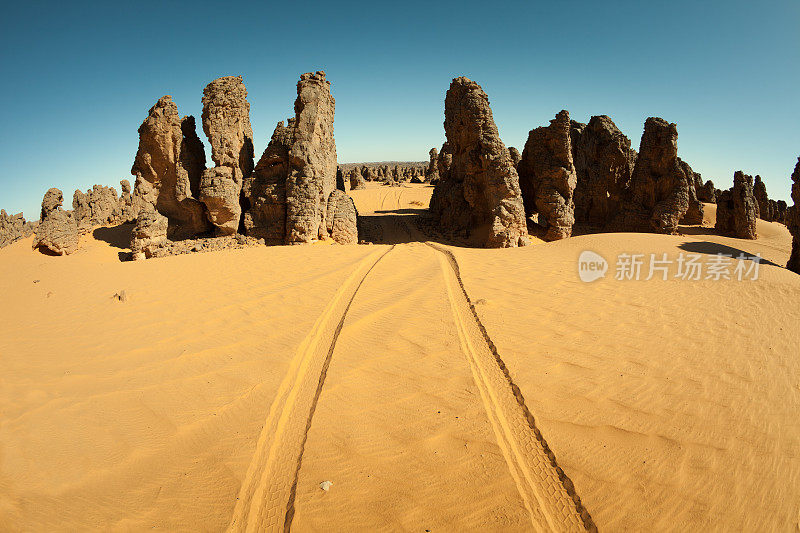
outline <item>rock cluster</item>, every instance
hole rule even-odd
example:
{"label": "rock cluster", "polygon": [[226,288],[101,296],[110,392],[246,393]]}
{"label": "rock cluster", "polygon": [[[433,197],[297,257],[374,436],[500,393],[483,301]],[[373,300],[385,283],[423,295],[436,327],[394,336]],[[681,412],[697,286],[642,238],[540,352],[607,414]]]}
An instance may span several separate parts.
{"label": "rock cluster", "polygon": [[577,177],[577,183],[574,194],[576,220],[593,226],[604,227],[618,211],[624,192],[629,185],[631,175],[636,159],[636,151],[632,149],[630,140],[622,133],[608,116],[601,115],[592,117],[586,125],[574,121],[570,121],[570,134]]}
{"label": "rock cluster", "polygon": [[94,185],[93,188],[84,192],[77,189],[74,193],[72,202],[73,214],[81,234],[87,233],[97,226],[111,225],[120,223],[122,216],[120,203],[115,188],[98,185]]}
{"label": "rock cluster", "polygon": [[63,196],[62,191],[56,188],[51,188],[45,194],[42,202],[40,219],[33,242],[33,248],[55,255],[65,255],[75,252],[78,248],[78,227],[76,221],[71,212],[66,211],[61,207],[63,203]]}
{"label": "rock cluster", "polygon": [[[247,235],[263,239],[269,244],[299,244],[329,237],[341,243],[357,242],[357,216],[353,202],[336,184],[337,163],[333,129],[335,102],[324,72],[302,74],[297,86],[297,98],[295,102],[295,117],[287,121],[287,126],[279,123],[270,142],[251,176],[246,177],[242,195],[246,209],[242,225]],[[351,186],[353,178],[364,178],[361,169],[355,169],[350,172]]]}
{"label": "rock cluster", "polygon": [[[238,231],[241,214],[240,196],[244,182],[253,170],[253,135],[249,117],[250,105],[246,99],[247,91],[240,76],[229,76],[217,79],[208,84],[204,90],[203,97],[202,126],[211,146],[211,157],[216,166],[203,171],[199,187],[199,199],[206,207],[209,219],[213,224],[218,235],[232,235]],[[335,178],[335,164],[331,176],[332,185]]]}
{"label": "rock cluster", "polygon": [[245,180],[242,193],[247,209],[243,217],[243,226],[246,234],[258,239],[264,239],[268,245],[286,244],[286,181],[290,171],[289,154],[293,141],[295,118],[290,118],[285,126],[283,121],[278,123],[266,148],[249,178]]}
{"label": "rock cluster", "polygon": [[26,222],[21,212],[15,215],[7,215],[6,210],[0,210],[0,248],[6,246],[23,238],[30,236],[34,231],[36,227],[34,223]]}
{"label": "rock cluster", "polygon": [[697,188],[697,194],[698,198],[701,202],[710,203],[716,203],[716,190],[712,181],[708,179],[701,187]]}
{"label": "rock cluster", "polygon": [[[167,95],[159,99],[151,109],[139,129],[139,146],[131,171],[136,178],[135,188],[141,188],[146,181],[154,189],[155,205],[158,211],[168,219],[168,233],[171,239],[181,239],[207,231],[210,227],[203,204],[193,197],[193,192],[198,190],[200,179],[198,159],[202,158],[203,167],[205,158],[201,143],[198,150],[195,141],[193,117],[179,118],[177,107],[173,102],[171,96]],[[138,212],[143,205],[134,203],[133,211]],[[143,197],[144,193],[135,191],[134,196]]]}
{"label": "rock cluster", "polygon": [[759,218],[766,221],[773,221],[777,215],[777,205],[775,201],[771,202],[768,196],[766,186],[760,175],[756,175],[754,179],[753,192],[755,198],[759,209]]}
{"label": "rock cluster", "polygon": [[570,237],[575,219],[573,195],[577,180],[572,154],[569,113],[562,109],[551,122],[549,126],[536,128],[530,131],[518,167],[520,187],[527,217],[538,213],[538,233],[546,242]]}
{"label": "rock cluster", "polygon": [[787,211],[785,216],[786,224],[792,236],[792,249],[790,258],[787,264],[787,268],[796,273],[800,274],[800,157],[798,157],[798,161],[791,176],[792,183],[791,194],[793,205]]}
{"label": "rock cluster", "polygon": [[741,171],[736,171],[734,175],[734,184],[732,188],[721,192],[717,197],[717,210],[715,227],[720,233],[743,239],[757,239],[756,220],[758,216],[758,205],[753,193],[753,177],[745,174]]}
{"label": "rock cluster", "polygon": [[[527,229],[518,176],[508,151],[500,139],[492,114],[487,95],[477,83],[464,77],[453,79],[445,99],[445,117],[444,126],[447,140],[439,155],[439,180],[431,198],[430,209],[433,220],[445,231],[465,236],[474,244],[487,247],[512,247],[527,244]],[[450,163],[442,164],[444,155],[449,154]]]}
{"label": "rock cluster", "polygon": [[646,120],[639,151],[631,176],[630,183],[623,196],[619,212],[611,223],[611,229],[618,231],[632,231],[673,234],[689,207],[689,187],[685,173],[677,156],[677,126],[673,123],[669,123],[660,118],[651,117]]}

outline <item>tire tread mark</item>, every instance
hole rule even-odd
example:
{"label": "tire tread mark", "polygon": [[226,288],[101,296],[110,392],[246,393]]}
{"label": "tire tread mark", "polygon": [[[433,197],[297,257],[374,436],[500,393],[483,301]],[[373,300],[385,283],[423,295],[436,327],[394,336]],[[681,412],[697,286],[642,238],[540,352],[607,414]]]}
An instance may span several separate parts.
{"label": "tire tread mark", "polygon": [[348,309],[365,279],[380,260],[393,250],[393,246],[384,252],[375,251],[362,260],[338,289],[299,346],[279,387],[259,436],[256,448],[241,486],[228,531],[279,531],[291,526],[298,473],[307,434],[331,358]]}
{"label": "tire tread mark", "polygon": [[[555,456],[536,425],[533,415],[527,406],[521,391],[514,382],[508,369],[480,319],[463,283],[458,262],[451,251],[437,245],[426,242],[425,244],[442,254],[453,275],[482,339],[493,356],[496,367],[501,373],[521,413],[538,446],[539,450],[526,450],[529,454],[525,463],[534,462],[526,473],[526,464],[513,464],[515,459],[506,457],[512,475],[519,484],[520,474],[530,483],[532,477],[535,485],[531,488],[542,509],[535,510],[531,508],[530,498],[520,491],[534,523],[543,529],[564,530],[578,524],[588,531],[598,531],[591,516],[584,506],[571,481],[557,462]],[[509,425],[513,422],[514,414],[510,413],[510,417],[502,413],[495,414],[487,412],[491,422],[502,426],[505,431],[498,434],[499,445],[517,452],[523,448]],[[504,391],[492,390],[491,384],[487,381],[483,383],[476,383],[483,397],[492,396],[489,400],[502,400]],[[475,355],[466,354],[477,381],[481,379],[488,380],[489,376],[481,372],[480,363]],[[537,451],[546,459],[551,472],[543,472],[535,467]],[[487,405],[487,411],[494,408],[503,408],[497,404],[493,406]],[[454,314],[457,314],[456,303],[451,300]],[[569,509],[563,502],[567,497],[570,501]],[[541,521],[541,513],[545,514],[545,523],[536,523]],[[551,477],[555,478],[557,486],[547,480]],[[559,498],[559,493],[563,493],[564,498]],[[443,274],[447,277],[443,263]],[[460,323],[460,318],[456,316],[456,322]]]}

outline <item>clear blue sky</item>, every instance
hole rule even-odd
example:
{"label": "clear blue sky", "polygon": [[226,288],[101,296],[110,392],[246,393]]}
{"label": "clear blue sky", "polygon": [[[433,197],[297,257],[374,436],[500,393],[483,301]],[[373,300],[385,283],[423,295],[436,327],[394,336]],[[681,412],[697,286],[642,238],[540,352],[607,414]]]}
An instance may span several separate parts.
{"label": "clear blue sky", "polygon": [[115,185],[128,175],[138,142],[137,128],[160,95],[172,94],[181,114],[200,115],[202,88],[215,77],[242,74],[249,93],[257,156],[263,151],[276,122],[292,114],[296,80],[302,72],[326,70],[337,102],[335,132],[340,162],[426,159],[429,148],[443,143],[443,100],[451,78],[462,74],[479,82],[489,95],[503,141],[521,149],[530,129],[544,124],[563,108],[581,122],[596,114],[609,114],[637,148],[646,116],[660,116],[679,125],[679,154],[707,179],[727,188],[736,169],[764,177],[771,197],[788,200],[790,174],[800,150],[800,1],[733,1],[606,2],[553,0],[545,2],[277,2],[239,3],[107,2],[72,6],[65,2],[20,2],[4,5],[0,26],[2,122],[0,132],[0,207],[37,219],[42,195],[51,185],[63,189],[69,205],[74,188],[86,189],[95,183]]}

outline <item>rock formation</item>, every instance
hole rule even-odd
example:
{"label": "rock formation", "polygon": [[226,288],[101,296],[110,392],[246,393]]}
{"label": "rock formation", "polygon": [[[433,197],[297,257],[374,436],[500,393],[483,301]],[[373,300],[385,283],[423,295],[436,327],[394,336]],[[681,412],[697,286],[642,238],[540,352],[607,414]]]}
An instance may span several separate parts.
{"label": "rock formation", "polygon": [[521,160],[521,155],[517,148],[510,146],[512,147],[508,147],[509,155],[515,167],[516,168]]}
{"label": "rock formation", "polygon": [[717,198],[717,210],[715,227],[720,233],[743,239],[757,239],[756,222],[759,207],[753,194],[753,176],[746,175],[741,171],[736,171],[734,175],[734,184],[732,188],[721,192]]}
{"label": "rock formation", "polygon": [[[297,98],[295,102],[295,117],[288,120],[288,125],[278,124],[268,146],[251,175],[244,180],[242,195],[245,212],[243,219],[243,227],[248,236],[264,239],[267,244],[298,244],[332,236],[338,242],[348,243],[353,240],[349,235],[358,226],[355,218],[345,223],[341,217],[356,216],[355,208],[349,209],[340,194],[335,194],[337,165],[333,127],[335,102],[324,72],[302,74],[297,86]],[[351,176],[357,174],[362,181],[362,170],[355,168],[350,171]],[[337,222],[327,220],[328,213],[337,218]]]}
{"label": "rock formation", "polygon": [[592,117],[587,125],[570,120],[570,136],[577,178],[577,183],[574,194],[576,220],[593,226],[604,227],[616,215],[624,192],[627,188],[636,159],[636,151],[631,148],[631,142],[616,126],[609,116],[601,115]]}
{"label": "rock formation", "polygon": [[33,242],[33,248],[57,255],[65,255],[75,252],[78,248],[78,227],[75,219],[71,213],[62,209],[63,195],[59,189],[50,188],[45,195],[42,202],[40,219]]}
{"label": "rock formation", "polygon": [[701,202],[712,203],[716,203],[716,190],[712,181],[708,179],[702,187],[697,189],[697,194],[698,198]]}
{"label": "rock formation", "polygon": [[[787,213],[787,203],[782,200],[777,200],[775,204],[773,212],[774,221],[779,222],[785,224],[787,223],[786,217]],[[773,202],[772,200],[769,202]]]}
{"label": "rock formation", "polygon": [[8,245],[21,239],[29,236],[34,232],[35,226],[33,223],[25,221],[22,212],[15,215],[7,215],[6,210],[0,210],[0,248]]}
{"label": "rock formation", "polygon": [[336,173],[336,189],[338,190],[345,191],[345,187],[344,176],[342,171],[340,167],[337,166]]}
{"label": "rock formation", "polygon": [[[230,235],[237,232],[241,214],[240,195],[244,182],[253,170],[253,135],[249,117],[250,106],[246,99],[247,91],[240,76],[230,76],[217,79],[208,84],[204,90],[202,101],[203,105],[202,120],[203,130],[208,138],[211,146],[211,157],[216,166],[202,172],[199,189],[199,199],[205,204],[209,219],[215,227],[217,235]],[[332,189],[335,177],[335,165],[330,176]]]}
{"label": "rock formation", "polygon": [[120,181],[121,192],[118,203],[119,222],[123,223],[132,221],[136,219],[137,213],[134,207],[134,202],[130,182],[124,179]]}
{"label": "rock formation", "polygon": [[769,221],[773,219],[766,187],[760,175],[756,175],[753,186],[753,194],[756,200],[759,210],[759,216],[762,220]]}
{"label": "rock formation", "polygon": [[[204,164],[204,155],[201,143],[199,147],[200,153],[196,153],[197,147],[195,142],[194,121],[192,117],[179,118],[177,107],[172,101],[171,96],[163,96],[150,110],[147,117],[139,128],[139,147],[130,173],[137,177],[137,184],[144,180],[151,184],[156,192],[156,207],[159,212],[168,218],[170,238],[179,239],[205,232],[209,227],[204,206],[192,196],[192,191],[198,188],[200,179],[199,166]],[[198,162],[202,155],[202,163]]]}
{"label": "rock formation", "polygon": [[351,190],[364,189],[366,185],[364,179],[360,170],[354,167],[350,172],[349,177]]}
{"label": "rock formation", "polygon": [[798,157],[798,161],[791,176],[792,183],[791,194],[793,205],[787,210],[785,218],[787,226],[792,236],[792,249],[790,258],[787,264],[787,268],[796,273],[800,274],[800,157]]}
{"label": "rock formation", "polygon": [[575,219],[573,195],[577,180],[572,154],[569,113],[562,109],[551,122],[549,126],[536,128],[530,131],[518,166],[519,180],[526,216],[538,213],[538,221],[539,233],[544,240],[551,241],[570,237]]}
{"label": "rock formation", "polygon": [[[527,244],[527,230],[518,176],[507,150],[500,139],[492,114],[487,95],[477,83],[464,77],[453,79],[445,99],[445,119],[444,124],[447,140],[439,156],[440,178],[430,202],[431,215],[443,230],[468,237],[474,244],[489,247],[512,247]],[[451,158],[451,164],[441,164],[445,153]]]}
{"label": "rock formation", "polygon": [[686,211],[683,216],[678,222],[682,224],[693,225],[698,225],[702,224],[704,215],[704,208],[702,203],[697,196],[697,184],[701,183],[700,178],[700,174],[693,172],[688,163],[678,158],[680,166],[683,172],[685,181],[686,181],[688,190],[688,206]]}
{"label": "rock formation", "polygon": [[257,239],[264,239],[267,245],[286,244],[286,228],[287,206],[286,184],[290,169],[289,155],[294,139],[295,117],[287,120],[288,127],[282,121],[277,124],[270,141],[250,176],[244,180],[242,195],[245,199],[247,209],[243,217],[243,224],[246,234]]}
{"label": "rock formation", "polygon": [[94,185],[92,189],[88,190],[84,193],[78,189],[74,192],[72,204],[73,208],[73,214],[81,234],[87,233],[95,227],[116,224],[120,223],[122,217],[116,191],[113,187]]}
{"label": "rock formation", "polygon": [[651,117],[646,120],[639,151],[632,173],[629,187],[626,191],[618,214],[609,226],[612,231],[630,231],[664,233],[675,233],[679,222],[688,210],[689,196],[688,184],[677,156],[677,126],[673,123],[669,123],[660,118]]}
{"label": "rock formation", "polygon": [[327,204],[326,222],[328,235],[335,241],[340,244],[358,244],[357,216],[358,216],[356,208],[352,198],[342,191],[334,190],[329,197]]}

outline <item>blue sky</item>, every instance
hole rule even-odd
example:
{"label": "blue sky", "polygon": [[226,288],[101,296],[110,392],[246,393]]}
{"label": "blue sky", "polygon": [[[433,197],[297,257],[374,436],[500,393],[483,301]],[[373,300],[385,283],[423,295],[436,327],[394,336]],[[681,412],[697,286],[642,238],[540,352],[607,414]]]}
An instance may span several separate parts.
{"label": "blue sky", "polygon": [[43,194],[51,185],[63,189],[69,205],[73,191],[97,183],[118,186],[119,179],[127,179],[138,142],[137,129],[156,99],[170,93],[182,113],[200,116],[202,89],[216,76],[242,75],[248,90],[257,156],[264,150],[276,122],[292,114],[296,80],[303,71],[326,70],[337,103],[335,130],[339,162],[426,159],[429,148],[443,143],[443,101],[451,78],[462,74],[479,82],[488,93],[503,142],[521,149],[530,129],[545,124],[561,109],[568,109],[572,117],[585,123],[591,115],[609,114],[637,148],[646,116],[660,116],[679,125],[679,155],[719,187],[730,187],[734,170],[763,175],[771,197],[789,200],[789,177],[800,152],[800,1],[722,2],[581,2],[310,2],[208,3],[140,2],[125,4],[32,2],[4,7],[0,27],[2,121],[0,125],[0,207],[35,220]]}

